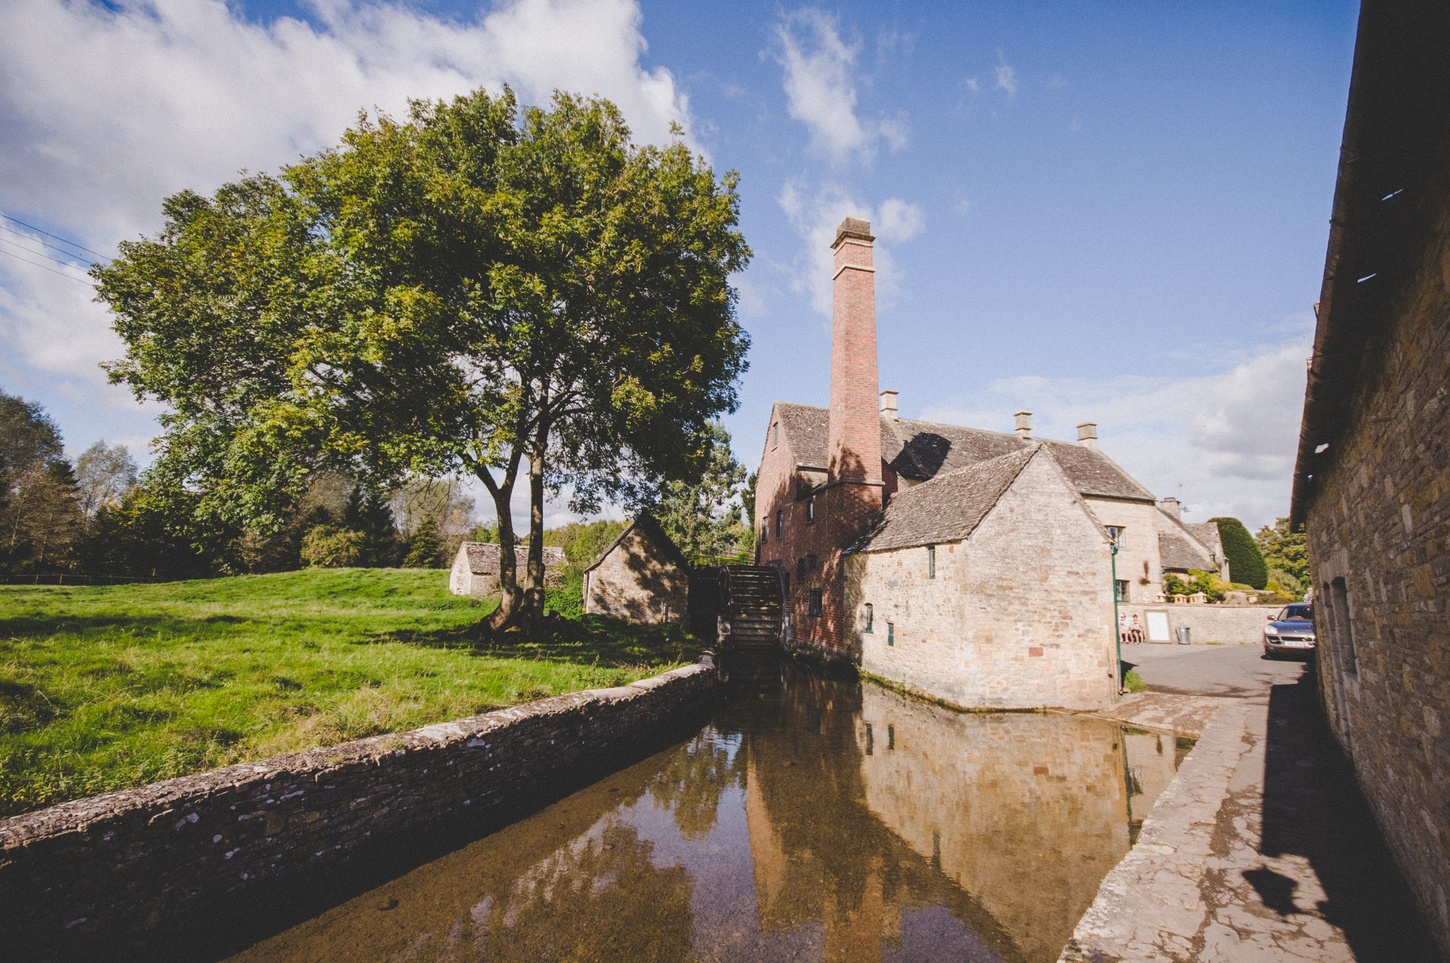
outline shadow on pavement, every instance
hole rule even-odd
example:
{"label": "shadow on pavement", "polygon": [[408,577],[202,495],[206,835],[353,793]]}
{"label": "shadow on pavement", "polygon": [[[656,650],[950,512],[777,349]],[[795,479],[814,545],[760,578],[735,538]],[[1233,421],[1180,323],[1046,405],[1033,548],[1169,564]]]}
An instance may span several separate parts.
{"label": "shadow on pavement", "polygon": [[[1326,920],[1341,928],[1357,960],[1391,963],[1441,960],[1410,892],[1393,861],[1348,762],[1330,733],[1317,697],[1313,662],[1298,682],[1270,687],[1265,761],[1261,853],[1270,857],[1297,855],[1308,858],[1327,895],[1318,908]],[[1310,908],[1294,906],[1294,882],[1264,867],[1243,873],[1266,907],[1285,916]]]}

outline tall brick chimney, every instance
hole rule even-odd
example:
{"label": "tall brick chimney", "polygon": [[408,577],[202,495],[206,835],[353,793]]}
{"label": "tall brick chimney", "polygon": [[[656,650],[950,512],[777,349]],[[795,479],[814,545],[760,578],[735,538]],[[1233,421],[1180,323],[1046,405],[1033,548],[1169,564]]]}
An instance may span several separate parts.
{"label": "tall brick chimney", "polygon": [[878,380],[874,291],[873,241],[868,220],[848,217],[840,224],[834,244],[833,321],[829,429],[829,481],[882,484],[880,414],[878,408]]}

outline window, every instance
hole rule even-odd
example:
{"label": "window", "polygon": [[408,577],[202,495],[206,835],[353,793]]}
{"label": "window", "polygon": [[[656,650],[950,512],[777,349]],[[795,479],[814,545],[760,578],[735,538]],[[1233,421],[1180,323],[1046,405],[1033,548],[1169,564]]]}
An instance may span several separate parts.
{"label": "window", "polygon": [[821,589],[811,589],[809,593],[809,616],[818,617],[823,614],[823,594]]}
{"label": "window", "polygon": [[887,623],[887,646],[894,646],[894,623],[889,621]]}
{"label": "window", "polygon": [[806,523],[813,523],[814,519],[814,499],[813,496],[806,499]]}
{"label": "window", "polygon": [[807,560],[804,556],[797,560],[797,565],[796,569],[798,581],[804,581],[807,570]]}
{"label": "window", "polygon": [[927,579],[935,579],[936,575],[936,546],[932,545],[926,546],[927,554]]}
{"label": "window", "polygon": [[866,741],[865,752],[866,755],[872,755],[874,747],[873,731],[873,727],[871,723],[865,723],[865,730]]}
{"label": "window", "polygon": [[874,624],[874,606],[870,603],[866,603],[864,607],[865,611],[865,619],[864,634],[873,634]]}
{"label": "window", "polygon": [[1115,526],[1109,525],[1106,529],[1113,544],[1119,546],[1123,545],[1123,528],[1119,526]]}
{"label": "window", "polygon": [[769,532],[769,528],[768,521],[763,521],[761,529],[761,543],[764,544],[768,542]]}
{"label": "window", "polygon": [[1119,602],[1129,602],[1129,580],[1119,579],[1114,581],[1115,591],[1115,600]]}
{"label": "window", "polygon": [[1345,672],[1353,676],[1358,676],[1357,655],[1351,618],[1351,612],[1348,601],[1346,580],[1342,577],[1336,577],[1330,584],[1329,598],[1331,602],[1330,626],[1335,642],[1341,647],[1342,665]]}
{"label": "window", "polygon": [[888,725],[888,750],[895,750],[895,736],[894,725]]}
{"label": "window", "polygon": [[779,423],[777,422],[772,425],[771,433],[772,439],[771,443],[773,448],[778,446],[779,440]]}
{"label": "window", "polygon": [[776,537],[778,538],[782,537],[783,529],[783,510],[777,510],[775,518],[776,532]]}

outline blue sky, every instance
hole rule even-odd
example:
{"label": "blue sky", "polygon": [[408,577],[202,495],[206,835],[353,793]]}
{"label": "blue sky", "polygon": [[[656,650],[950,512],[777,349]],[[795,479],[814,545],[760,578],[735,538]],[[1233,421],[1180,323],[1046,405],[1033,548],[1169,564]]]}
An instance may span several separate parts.
{"label": "blue sky", "polygon": [[[223,2],[216,0],[0,0],[0,213],[107,255],[119,240],[158,230],[162,197],[185,187],[208,192],[243,170],[269,170],[334,142],[362,107],[400,112],[408,96],[439,97],[505,82],[536,102],[558,87],[614,98],[641,140],[661,140],[675,121],[718,170],[741,173],[742,227],[756,257],[739,279],[740,318],[754,341],[738,412],[726,419],[742,463],[756,466],[772,400],[825,404],[828,388],[828,241],[843,215],[869,216],[877,232],[881,386],[899,389],[902,414],[1010,431],[1015,410],[1031,409],[1038,435],[1073,439],[1078,421],[1098,421],[1102,447],[1158,494],[1183,498],[1191,521],[1230,513],[1254,528],[1285,513],[1352,56],[1355,2],[1144,2],[732,4],[654,0],[499,0],[493,3]],[[42,233],[3,219],[0,246],[0,388],[44,404],[75,454],[101,437],[144,455],[158,412],[107,383],[98,364],[121,351],[104,312]]]}

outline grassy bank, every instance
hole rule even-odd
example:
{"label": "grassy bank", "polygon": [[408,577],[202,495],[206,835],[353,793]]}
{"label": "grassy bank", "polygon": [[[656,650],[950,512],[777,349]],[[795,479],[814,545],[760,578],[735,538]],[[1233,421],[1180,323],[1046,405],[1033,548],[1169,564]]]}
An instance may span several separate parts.
{"label": "grassy bank", "polygon": [[487,640],[474,628],[493,606],[448,594],[445,572],[417,570],[321,570],[167,584],[94,587],[0,587],[0,816],[250,759],[428,724],[563,692],[626,683],[696,658],[699,648],[675,628],[628,627],[601,619],[555,620],[539,638]]}

